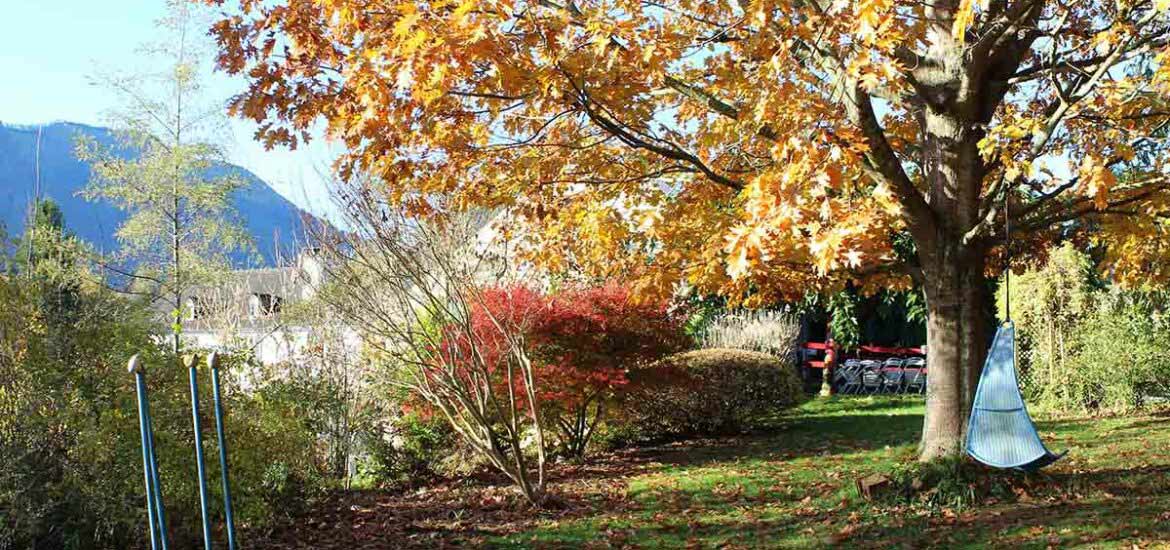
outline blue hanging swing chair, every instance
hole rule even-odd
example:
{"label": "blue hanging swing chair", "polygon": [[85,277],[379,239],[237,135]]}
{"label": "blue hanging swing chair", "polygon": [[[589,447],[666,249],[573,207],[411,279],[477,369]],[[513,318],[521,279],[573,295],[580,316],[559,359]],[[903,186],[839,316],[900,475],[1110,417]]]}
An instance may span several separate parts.
{"label": "blue hanging swing chair", "polygon": [[1035,471],[1060,459],[1065,453],[1053,453],[1044,445],[1026,408],[1019,386],[1015,365],[1015,326],[1009,319],[998,328],[979,380],[968,425],[966,448],[968,454],[981,463],[996,468]]}

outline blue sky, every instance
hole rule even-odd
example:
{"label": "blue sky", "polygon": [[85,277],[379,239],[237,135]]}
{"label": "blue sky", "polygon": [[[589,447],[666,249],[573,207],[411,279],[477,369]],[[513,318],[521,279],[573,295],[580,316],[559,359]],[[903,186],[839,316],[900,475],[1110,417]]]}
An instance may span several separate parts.
{"label": "blue sky", "polygon": [[[154,22],[166,13],[165,0],[12,0],[4,2],[4,16],[0,23],[0,74],[5,77],[0,86],[0,122],[15,124],[34,124],[58,121],[67,121],[98,125],[108,124],[107,112],[119,105],[115,95],[90,83],[90,78],[100,72],[114,70],[135,72],[138,67],[149,68],[136,50],[141,44],[160,39]],[[225,133],[217,139],[227,152],[231,161],[251,170],[296,204],[318,214],[330,212],[326,188],[320,174],[336,155],[336,148],[320,140],[294,151],[280,150],[266,151],[250,138],[256,126],[244,120],[231,120]],[[243,89],[244,81],[216,72],[205,84],[205,100],[222,101]]]}

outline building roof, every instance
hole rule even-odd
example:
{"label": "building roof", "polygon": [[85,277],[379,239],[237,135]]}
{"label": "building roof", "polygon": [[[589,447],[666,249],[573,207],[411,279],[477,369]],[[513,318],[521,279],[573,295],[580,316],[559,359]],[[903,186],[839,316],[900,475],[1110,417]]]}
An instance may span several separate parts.
{"label": "building roof", "polygon": [[[322,271],[316,259],[302,253],[293,265],[267,268],[233,270],[219,282],[213,285],[196,286],[186,290],[182,306],[185,320],[185,329],[198,331],[219,330],[230,327],[234,329],[261,330],[279,325],[281,311],[291,305],[311,297],[321,282]],[[173,305],[159,300],[154,307],[164,317],[169,317]],[[273,304],[277,310],[268,314],[258,313],[257,308]],[[263,305],[256,301],[266,295],[270,301]]]}

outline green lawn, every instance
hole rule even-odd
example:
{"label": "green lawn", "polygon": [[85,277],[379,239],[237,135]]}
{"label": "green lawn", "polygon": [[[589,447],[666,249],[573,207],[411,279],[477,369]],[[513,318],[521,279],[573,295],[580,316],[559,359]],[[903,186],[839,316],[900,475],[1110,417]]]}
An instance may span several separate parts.
{"label": "green lawn", "polygon": [[977,471],[980,482],[998,488],[998,498],[984,494],[977,504],[957,508],[892,500],[880,505],[859,498],[853,481],[870,473],[886,473],[913,459],[923,411],[920,400],[892,397],[858,398],[818,399],[779,419],[764,435],[697,441],[630,453],[624,459],[638,464],[616,479],[603,476],[566,481],[563,490],[581,494],[594,508],[584,513],[545,518],[480,541],[501,548],[626,547],[812,548],[829,546],[890,547],[1170,547],[1170,415],[1151,414],[1101,419],[1039,420],[1039,429],[1051,448],[1071,451],[1066,458],[1041,473],[1028,476]]}

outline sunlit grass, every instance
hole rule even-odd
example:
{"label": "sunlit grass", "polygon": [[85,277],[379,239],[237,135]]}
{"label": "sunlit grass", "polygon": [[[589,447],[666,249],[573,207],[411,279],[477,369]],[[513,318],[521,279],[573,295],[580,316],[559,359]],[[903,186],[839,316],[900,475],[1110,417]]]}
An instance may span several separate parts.
{"label": "sunlit grass", "polygon": [[626,505],[618,509],[598,510],[573,520],[540,522],[534,529],[493,540],[500,547],[585,547],[613,545],[636,547],[806,548],[836,546],[878,548],[940,546],[956,548],[1011,547],[1125,547],[1170,544],[1170,417],[1151,414],[1109,418],[1045,420],[1039,413],[1039,429],[1052,448],[1071,451],[1068,457],[1039,474],[1026,476],[985,471],[978,475],[1002,477],[1009,498],[991,499],[958,509],[904,502],[871,503],[858,497],[854,480],[873,473],[887,473],[913,460],[923,414],[921,399],[899,397],[819,399],[769,421],[763,433],[738,438],[681,443],[647,451],[654,457],[651,467],[627,479]]}

